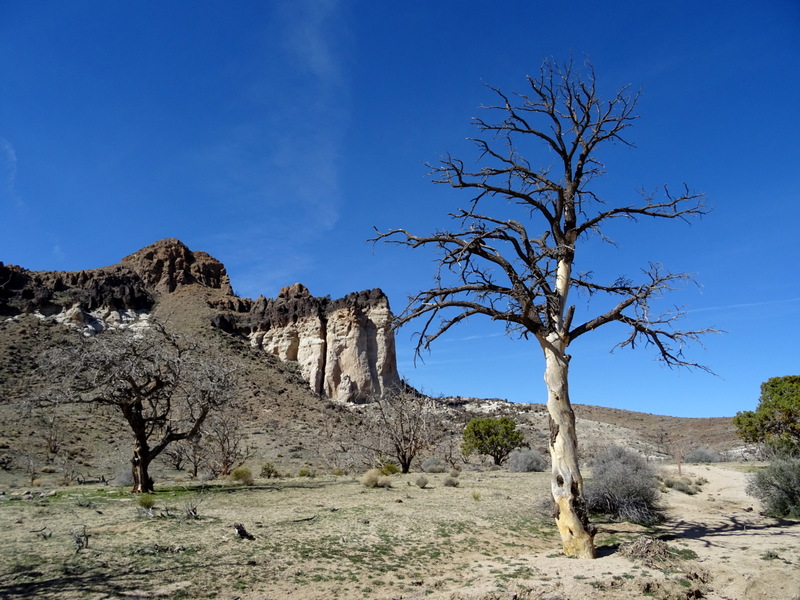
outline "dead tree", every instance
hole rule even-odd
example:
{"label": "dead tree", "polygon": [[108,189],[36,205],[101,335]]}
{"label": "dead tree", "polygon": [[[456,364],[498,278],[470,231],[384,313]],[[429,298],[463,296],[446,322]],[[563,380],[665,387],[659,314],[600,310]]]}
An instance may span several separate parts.
{"label": "dead tree", "polygon": [[229,400],[234,384],[234,371],[231,365],[188,340],[170,332],[161,324],[155,322],[142,331],[110,330],[86,340],[78,347],[49,351],[44,357],[43,366],[61,388],[70,394],[68,401],[107,406],[120,412],[128,424],[134,439],[134,448],[132,460],[133,492],[153,492],[153,483],[148,471],[150,464],[172,443],[195,437],[211,411],[223,407]]}
{"label": "dead tree", "polygon": [[[703,367],[684,358],[683,344],[710,330],[682,331],[672,327],[682,311],[655,313],[653,302],[666,292],[691,280],[689,274],[669,272],[655,262],[645,267],[637,281],[625,277],[601,283],[574,268],[583,243],[595,235],[608,242],[602,231],[614,220],[636,221],[644,217],[685,221],[706,212],[702,196],[684,188],[676,195],[665,186],[660,194],[645,194],[633,202],[616,204],[603,197],[590,183],[604,173],[598,150],[614,143],[630,145],[623,135],[635,120],[638,94],[625,87],[607,101],[600,98],[592,65],[582,68],[545,61],[538,76],[528,76],[526,93],[511,95],[489,86],[499,102],[482,108],[497,120],[473,119],[482,136],[473,139],[481,157],[476,168],[449,155],[432,167],[434,182],[474,193],[467,208],[450,213],[455,228],[420,237],[403,228],[377,233],[375,238],[415,248],[433,248],[440,253],[434,286],[415,295],[397,321],[398,326],[420,317],[423,323],[416,351],[428,348],[434,340],[465,319],[479,314],[505,323],[508,332],[536,340],[543,351],[550,423],[551,487],[557,506],[557,522],[566,555],[594,557],[594,527],[590,524],[583,495],[583,482],[578,464],[575,419],[568,392],[569,345],[579,337],[609,323],[623,324],[629,331],[618,347],[652,346],[666,365]],[[570,303],[570,293],[577,291],[608,298],[595,316],[576,314],[576,306]],[[524,155],[539,151],[545,166],[536,169]]]}
{"label": "dead tree", "polygon": [[403,473],[408,473],[412,463],[423,451],[430,450],[435,447],[441,435],[440,425],[442,418],[435,401],[412,390],[397,390],[380,397],[375,398],[364,407],[365,417],[362,424],[363,430],[358,431],[359,444],[376,459],[387,457],[395,459]]}

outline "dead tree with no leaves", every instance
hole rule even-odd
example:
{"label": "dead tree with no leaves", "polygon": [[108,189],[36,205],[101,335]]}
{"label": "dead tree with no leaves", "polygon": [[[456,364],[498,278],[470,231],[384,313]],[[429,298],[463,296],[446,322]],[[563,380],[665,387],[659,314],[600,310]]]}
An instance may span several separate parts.
{"label": "dead tree with no leaves", "polygon": [[167,330],[162,324],[154,323],[143,331],[109,330],[84,341],[79,348],[52,350],[45,355],[44,365],[69,397],[67,401],[107,406],[120,412],[128,424],[134,439],[134,450],[132,460],[133,492],[153,492],[153,483],[148,471],[150,463],[172,443],[195,437],[211,411],[222,407],[229,401],[234,385],[233,368],[223,361],[210,356],[198,346]]}
{"label": "dead tree with no leaves", "polygon": [[357,432],[360,446],[372,456],[373,461],[388,457],[396,460],[402,473],[408,473],[412,463],[421,453],[434,448],[442,435],[442,418],[435,401],[411,389],[393,390],[381,397],[376,397],[364,407],[365,414],[361,427]]}
{"label": "dead tree with no leaves", "polygon": [[[613,205],[591,189],[590,182],[604,173],[597,150],[615,142],[630,145],[622,135],[633,123],[638,96],[625,87],[608,101],[599,98],[594,70],[587,63],[585,71],[545,61],[537,77],[528,76],[527,93],[510,96],[490,86],[499,102],[483,109],[500,117],[496,120],[473,119],[482,136],[473,139],[480,151],[481,167],[471,168],[449,155],[432,167],[435,182],[475,193],[469,206],[448,215],[458,224],[452,229],[420,237],[402,228],[378,233],[375,238],[415,248],[432,247],[440,253],[436,285],[417,294],[397,320],[398,326],[418,318],[424,319],[417,347],[419,353],[456,324],[476,314],[505,322],[509,332],[536,339],[544,353],[550,423],[551,487],[556,504],[556,523],[561,535],[565,555],[594,558],[594,526],[589,523],[578,462],[575,420],[568,392],[569,345],[580,336],[610,323],[620,323],[630,330],[618,347],[653,346],[664,364],[704,368],[683,358],[683,344],[710,330],[683,331],[673,328],[673,322],[682,316],[681,310],[660,314],[653,311],[652,302],[668,291],[691,280],[689,274],[668,272],[654,262],[644,269],[638,282],[625,278],[599,284],[573,268],[580,243],[601,232],[611,221],[644,217],[685,220],[705,213],[702,196],[685,189],[675,196],[665,186],[663,195],[646,195],[631,204]],[[576,307],[568,301],[573,289],[613,299],[611,309],[575,323]],[[529,144],[544,151],[553,166],[536,170],[520,152],[521,145]],[[517,206],[521,221],[506,217]]]}

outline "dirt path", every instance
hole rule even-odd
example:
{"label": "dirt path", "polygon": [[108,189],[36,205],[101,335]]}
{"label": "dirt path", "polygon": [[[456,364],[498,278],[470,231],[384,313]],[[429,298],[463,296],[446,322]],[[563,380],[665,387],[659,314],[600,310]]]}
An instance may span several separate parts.
{"label": "dirt path", "polygon": [[[628,559],[612,546],[604,545],[604,541],[644,534],[643,528],[625,524],[601,524],[598,536],[600,555],[595,561],[581,561],[555,556],[550,551],[522,557],[531,566],[527,573],[500,591],[495,583],[423,597],[445,600],[483,600],[502,598],[554,600],[637,599],[647,596],[668,600],[690,598],[706,598],[710,600],[800,600],[800,522],[778,520],[762,516],[760,503],[745,493],[748,475],[734,465],[704,465],[682,470],[684,475],[709,480],[698,494],[690,495],[670,489],[663,497],[669,520],[655,534],[672,548],[697,557],[668,563],[650,563],[646,560]],[[493,564],[483,564],[478,568],[490,582]],[[402,599],[409,600],[416,597],[404,595]]]}

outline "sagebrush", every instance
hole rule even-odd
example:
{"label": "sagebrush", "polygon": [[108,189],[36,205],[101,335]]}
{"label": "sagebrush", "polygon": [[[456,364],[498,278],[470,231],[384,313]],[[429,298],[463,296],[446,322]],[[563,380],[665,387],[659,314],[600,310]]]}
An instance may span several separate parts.
{"label": "sagebrush", "polygon": [[512,451],[508,458],[508,467],[510,472],[544,472],[549,466],[549,462],[540,453],[535,450],[527,448],[523,448]]}
{"label": "sagebrush", "polygon": [[634,452],[618,446],[612,446],[600,452],[591,463],[592,477],[586,487],[585,494],[589,512],[608,514],[614,518],[639,524],[650,525],[660,522],[663,518],[658,504],[659,482],[654,469],[639,455]]}
{"label": "sagebrush", "polygon": [[747,493],[762,501],[766,514],[776,517],[800,518],[800,457],[789,457],[776,459],[752,476],[747,488]]}

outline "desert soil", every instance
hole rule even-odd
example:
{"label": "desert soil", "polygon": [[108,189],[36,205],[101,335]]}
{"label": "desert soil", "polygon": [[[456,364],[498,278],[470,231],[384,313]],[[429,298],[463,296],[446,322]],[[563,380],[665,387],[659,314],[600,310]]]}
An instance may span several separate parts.
{"label": "desert soil", "polygon": [[[309,599],[326,598],[474,600],[507,598],[561,600],[657,598],[706,598],[720,600],[800,600],[800,521],[782,521],[762,516],[759,503],[745,493],[748,474],[744,466],[725,464],[684,467],[684,475],[709,480],[695,496],[669,489],[662,497],[669,521],[654,529],[610,521],[598,522],[598,559],[589,561],[560,557],[557,533],[541,511],[548,487],[547,474],[464,471],[456,488],[443,485],[447,474],[429,475],[425,490],[415,485],[419,474],[393,476],[390,489],[367,489],[354,478],[333,476],[258,481],[251,487],[216,485],[204,490],[177,485],[156,493],[152,514],[138,507],[138,498],[111,487],[72,486],[47,496],[51,489],[12,489],[0,483],[6,499],[0,503],[0,598],[140,598]],[[671,549],[667,557],[645,552],[627,557],[624,544],[643,536],[656,538]],[[231,525],[240,521],[256,539],[239,539]],[[89,546],[77,551],[71,531],[80,536],[85,525]],[[189,505],[197,505],[198,520],[184,517]]]}

